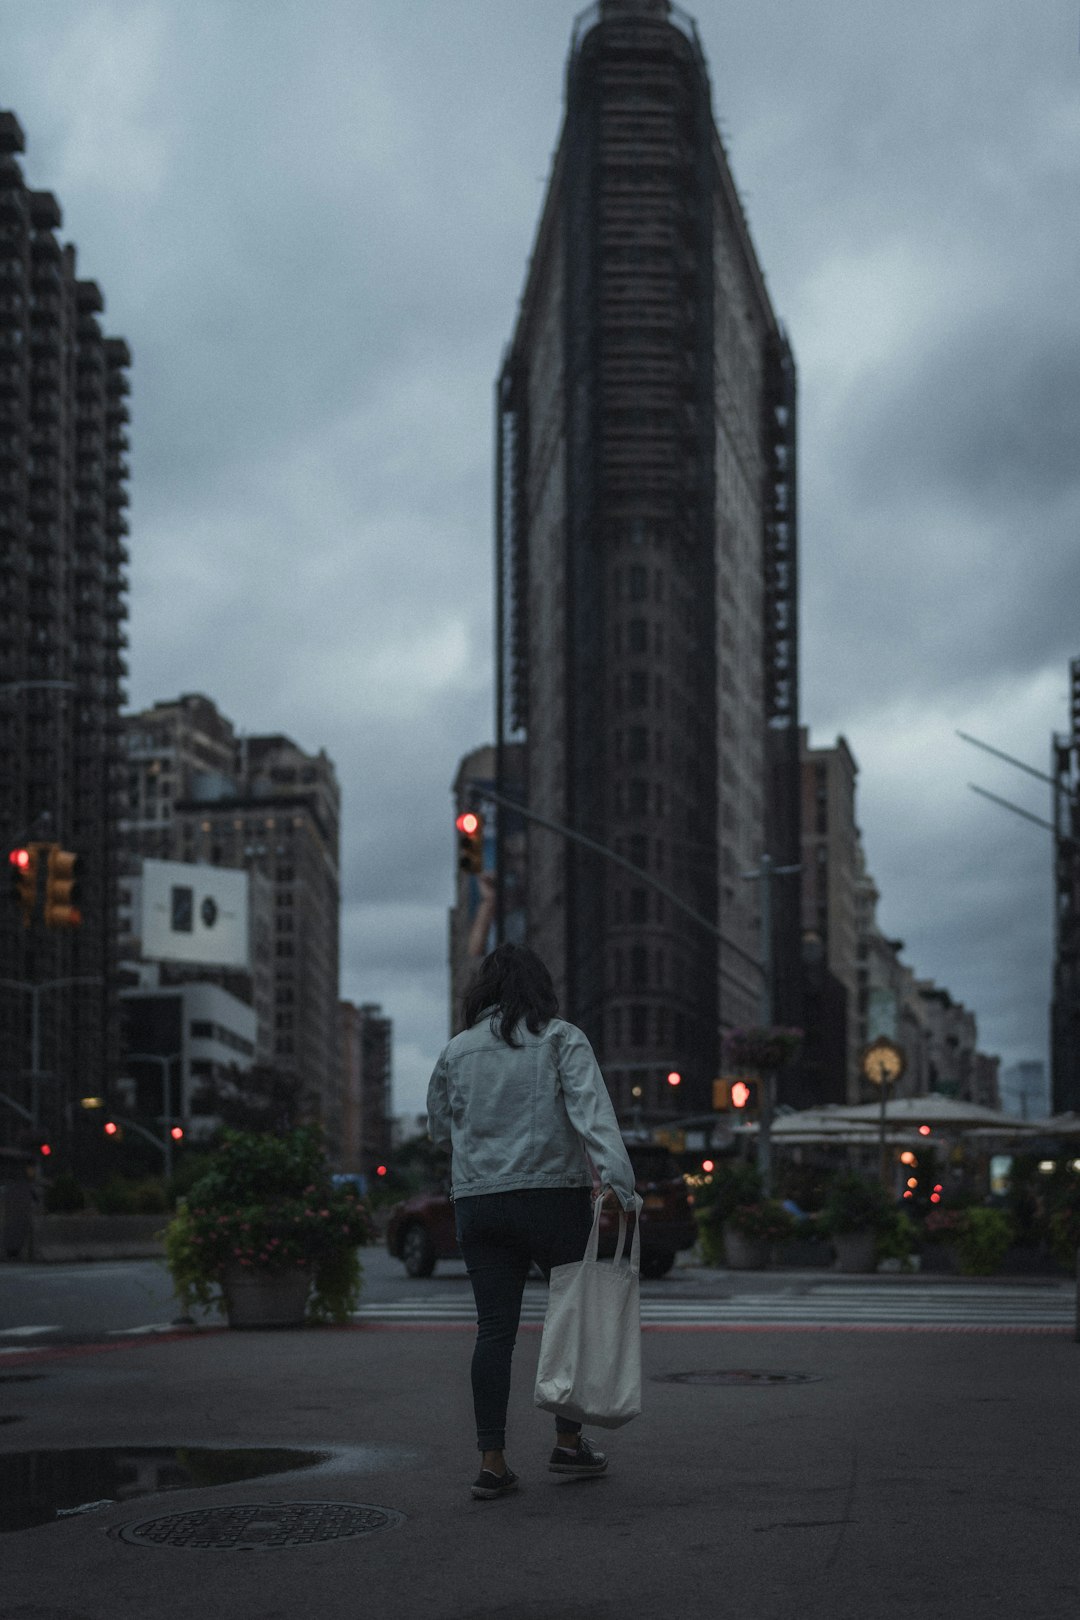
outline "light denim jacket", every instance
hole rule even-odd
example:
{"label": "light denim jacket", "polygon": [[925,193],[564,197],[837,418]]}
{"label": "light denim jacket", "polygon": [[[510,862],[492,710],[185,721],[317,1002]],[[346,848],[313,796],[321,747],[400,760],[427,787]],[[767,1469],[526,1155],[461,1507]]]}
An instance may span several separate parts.
{"label": "light denim jacket", "polygon": [[611,1186],[626,1209],[634,1200],[634,1176],[610,1098],[589,1041],[580,1029],[556,1017],[535,1035],[522,1022],[513,1034],[522,1045],[511,1048],[491,1028],[492,1008],[482,1013],[477,1023],[451,1040],[440,1055],[429,1084],[427,1100],[430,1140],[451,1145],[453,1196],[466,1197],[527,1188],[589,1187],[593,1182],[585,1157],[586,1148],[603,1185]]}

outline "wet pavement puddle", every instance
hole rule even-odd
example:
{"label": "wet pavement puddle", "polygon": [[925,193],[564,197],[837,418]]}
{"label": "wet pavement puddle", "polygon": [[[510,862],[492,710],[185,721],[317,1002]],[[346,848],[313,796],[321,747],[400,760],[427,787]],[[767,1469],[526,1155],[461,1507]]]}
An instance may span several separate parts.
{"label": "wet pavement puddle", "polygon": [[326,1450],[173,1447],[126,1447],[55,1449],[0,1453],[0,1532],[17,1531],[96,1511],[142,1497],[175,1490],[203,1489],[313,1468],[328,1463],[335,1454]]}

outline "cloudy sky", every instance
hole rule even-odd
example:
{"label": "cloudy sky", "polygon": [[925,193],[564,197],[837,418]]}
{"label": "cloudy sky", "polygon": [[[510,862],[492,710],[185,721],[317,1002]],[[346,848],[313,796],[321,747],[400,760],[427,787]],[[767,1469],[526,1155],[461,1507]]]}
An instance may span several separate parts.
{"label": "cloudy sky", "polygon": [[[134,706],[201,689],[246,731],[283,730],[336,760],[344,791],[343,994],[382,1001],[396,1023],[396,1107],[415,1111],[446,1030],[445,913],[451,898],[451,782],[459,755],[491,735],[491,399],[558,130],[574,0],[0,0],[0,100],[25,126],[28,183],[57,193],[82,274],[102,284],[109,330],[127,336],[135,355],[130,699]],[[960,727],[1046,770],[1051,731],[1066,728],[1068,659],[1080,654],[1080,301],[1076,294],[1080,60],[1076,0],[698,0],[695,13],[712,73],[715,106],[775,304],[791,335],[801,373],[802,709],[817,744],[844,733],[859,763],[859,817],[887,931],[906,940],[906,959],[977,1011],[981,1045],[1009,1062],[1046,1056],[1052,915],[1050,836],[971,794],[969,779],[1046,815],[1050,790],[956,739]]]}

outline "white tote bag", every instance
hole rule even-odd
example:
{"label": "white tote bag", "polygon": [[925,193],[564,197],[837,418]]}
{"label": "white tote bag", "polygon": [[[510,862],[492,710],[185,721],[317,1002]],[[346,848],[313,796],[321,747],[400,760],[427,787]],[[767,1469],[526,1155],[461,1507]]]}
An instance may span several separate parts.
{"label": "white tote bag", "polygon": [[[624,1257],[627,1217],[621,1210],[618,1247],[612,1264],[598,1262],[597,1256],[602,1199],[598,1198],[584,1260],[551,1268],[549,1298],[543,1331],[534,1396],[535,1405],[575,1421],[616,1429],[641,1413],[639,1262],[640,1258],[640,1223],[636,1219],[629,1257]],[[639,1217],[643,1200],[635,1194],[634,1208]]]}

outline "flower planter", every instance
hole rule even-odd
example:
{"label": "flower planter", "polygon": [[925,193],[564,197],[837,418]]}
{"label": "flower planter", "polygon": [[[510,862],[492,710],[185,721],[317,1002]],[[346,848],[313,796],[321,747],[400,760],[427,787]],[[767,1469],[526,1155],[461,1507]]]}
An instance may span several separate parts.
{"label": "flower planter", "polygon": [[843,1273],[867,1273],[876,1271],[876,1235],[873,1229],[845,1234],[834,1234],[832,1241],[836,1252],[835,1269]]}
{"label": "flower planter", "polygon": [[723,1237],[724,1254],[727,1266],[731,1269],[743,1269],[756,1270],[765,1269],[769,1264],[772,1245],[768,1239],[751,1238],[725,1225]]}
{"label": "flower planter", "polygon": [[309,1271],[297,1268],[276,1274],[240,1267],[229,1267],[223,1275],[222,1286],[229,1326],[233,1328],[272,1328],[301,1326],[304,1321],[312,1279]]}

